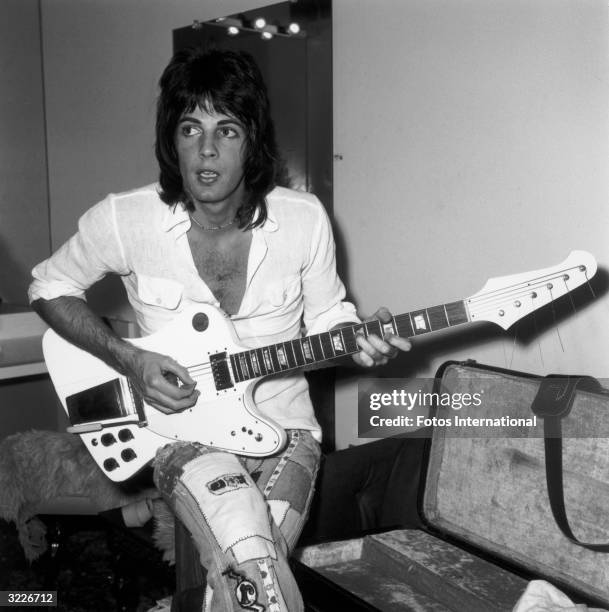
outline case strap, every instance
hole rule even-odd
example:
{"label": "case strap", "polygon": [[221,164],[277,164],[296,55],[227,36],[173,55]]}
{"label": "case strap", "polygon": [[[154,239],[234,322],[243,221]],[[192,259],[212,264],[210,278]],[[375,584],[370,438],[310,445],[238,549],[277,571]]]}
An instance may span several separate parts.
{"label": "case strap", "polygon": [[572,407],[577,389],[599,393],[604,390],[596,379],[586,376],[570,376],[550,375],[542,379],[540,387],[531,407],[533,413],[544,420],[544,436],[546,479],[551,510],[555,520],[562,533],[573,543],[596,552],[609,552],[609,544],[602,544],[584,543],[575,536],[570,526],[567,516],[564,497],[563,471],[562,434],[561,420],[568,415]]}

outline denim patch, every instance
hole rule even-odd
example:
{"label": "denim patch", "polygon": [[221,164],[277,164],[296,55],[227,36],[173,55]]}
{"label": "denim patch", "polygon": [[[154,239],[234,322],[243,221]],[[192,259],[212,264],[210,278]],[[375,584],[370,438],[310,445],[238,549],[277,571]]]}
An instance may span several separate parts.
{"label": "denim patch", "polygon": [[255,583],[247,578],[243,575],[236,572],[231,568],[222,573],[237,583],[234,588],[235,597],[241,608],[258,612],[263,612],[266,608],[258,602],[258,591]]}
{"label": "denim patch", "polygon": [[299,464],[289,460],[282,469],[282,477],[275,482],[272,488],[267,494],[267,500],[283,500],[288,502],[290,506],[300,513],[304,513],[311,488],[311,476],[308,470],[304,468]]}
{"label": "denim patch", "polygon": [[154,481],[156,486],[163,495],[170,496],[174,490],[177,482],[181,477],[184,472],[184,466],[194,459],[209,451],[206,448],[198,444],[184,443],[176,443],[164,447],[158,450],[154,462]]}
{"label": "denim patch", "polygon": [[220,495],[243,488],[249,487],[250,485],[247,481],[245,475],[240,473],[234,474],[227,474],[219,477],[207,483],[207,487],[212,494],[216,495]]}

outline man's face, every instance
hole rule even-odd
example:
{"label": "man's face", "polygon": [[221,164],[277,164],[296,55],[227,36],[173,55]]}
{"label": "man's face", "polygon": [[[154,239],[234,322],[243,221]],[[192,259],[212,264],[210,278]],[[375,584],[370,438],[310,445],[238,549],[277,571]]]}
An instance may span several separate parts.
{"label": "man's face", "polygon": [[213,111],[209,112],[197,106],[192,112],[183,114],[178,123],[175,136],[175,143],[184,190],[192,199],[194,206],[198,203],[210,205],[218,209],[223,205],[235,205],[235,210],[242,204],[245,193],[243,182],[244,169],[243,164],[246,148],[247,135],[244,127],[236,118]]}

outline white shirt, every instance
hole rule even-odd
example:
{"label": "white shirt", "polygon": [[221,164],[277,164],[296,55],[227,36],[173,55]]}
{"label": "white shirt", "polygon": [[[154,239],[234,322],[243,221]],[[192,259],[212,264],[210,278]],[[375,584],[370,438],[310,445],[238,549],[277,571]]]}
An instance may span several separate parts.
{"label": "white shirt", "polygon": [[[113,272],[121,276],[142,333],[148,335],[160,329],[184,309],[197,303],[208,303],[220,308],[219,303],[196,269],[186,234],[192,225],[188,213],[181,205],[169,206],[161,201],[156,184],[121,194],[112,194],[84,214],[79,221],[79,231],[49,258],[35,267],[32,272],[34,279],[29,289],[29,300],[72,296],[84,299],[85,290],[108,273]],[[353,304],[344,301],[345,289],[336,272],[334,243],[330,222],[324,208],[314,195],[276,187],[267,197],[268,218],[263,225],[253,230],[248,263],[246,289],[238,312],[231,318],[238,336],[246,347],[256,347],[293,339],[301,335],[303,324],[307,335],[323,332],[340,323],[358,321]],[[300,372],[268,377],[257,386],[254,396],[259,411],[283,427],[312,430],[319,438],[319,426],[314,416],[305,377]]]}

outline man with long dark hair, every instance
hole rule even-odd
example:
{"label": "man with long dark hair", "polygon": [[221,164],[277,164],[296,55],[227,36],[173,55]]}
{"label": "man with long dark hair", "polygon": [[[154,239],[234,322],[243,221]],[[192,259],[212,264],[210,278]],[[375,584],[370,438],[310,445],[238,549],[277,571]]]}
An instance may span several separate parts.
{"label": "man with long dark hair", "polygon": [[[230,317],[241,342],[260,346],[299,338],[303,326],[310,335],[358,321],[353,305],[344,301],[345,289],[336,273],[333,238],[327,214],[315,196],[278,186],[281,169],[266,90],[257,66],[248,54],[216,50],[189,50],[177,52],[161,76],[156,128],[156,153],[160,169],[159,184],[109,196],[80,218],[78,233],[52,256],[34,268],[30,296],[34,309],[59,333],[127,376],[147,404],[169,415],[195,406],[200,392],[187,368],[166,355],[141,349],[115,335],[85,304],[83,291],[108,273],[120,274],[143,334],[155,333],[191,304],[206,303],[220,308]],[[286,429],[288,444],[279,454],[263,459],[245,458],[197,443],[179,441],[158,450],[154,465],[154,481],[166,501],[189,530],[207,573],[206,610],[302,610],[302,602],[286,559],[296,543],[308,511],[319,459],[319,430],[302,373],[291,371],[262,380],[253,395],[259,412]],[[410,344],[390,334],[384,340],[374,335],[358,338],[359,352],[353,359],[364,367],[383,363]],[[381,309],[376,317],[387,323],[390,315]]]}

